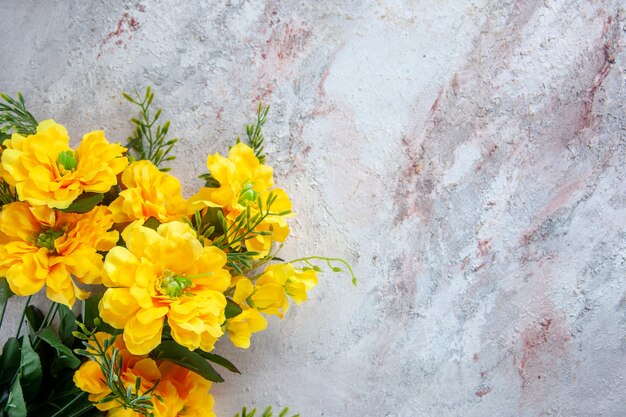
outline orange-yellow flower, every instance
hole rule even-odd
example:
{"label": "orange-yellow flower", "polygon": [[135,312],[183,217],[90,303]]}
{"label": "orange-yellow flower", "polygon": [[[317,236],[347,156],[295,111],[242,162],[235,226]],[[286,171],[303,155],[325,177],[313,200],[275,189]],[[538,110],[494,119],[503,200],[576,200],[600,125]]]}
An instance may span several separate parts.
{"label": "orange-yellow flower", "polygon": [[124,330],[124,339],[128,350],[135,354],[147,354],[160,343],[163,326],[166,318],[175,341],[191,350],[198,348],[208,351],[212,350],[214,343],[223,333],[221,326],[224,322],[226,302],[223,292],[230,285],[230,275],[224,267],[227,255],[216,247],[202,245],[189,225],[181,222],[171,222],[159,225],[157,231],[133,222],[122,234],[127,247],[116,246],[108,254],[104,263],[103,283],[108,287],[99,305],[101,317],[113,327]]}
{"label": "orange-yellow flower", "polygon": [[[115,348],[122,359],[120,379],[125,387],[130,387],[131,392],[135,393],[137,378],[141,378],[141,384],[139,390],[139,395],[144,395],[156,385],[155,389],[150,393],[152,405],[151,411],[155,417],[215,417],[212,410],[214,402],[213,396],[209,394],[211,383],[189,370],[167,361],[156,361],[143,355],[132,355],[125,346],[122,336],[118,336],[107,351],[108,355]],[[87,361],[74,373],[74,382],[82,390],[89,393],[89,398],[100,411],[107,411],[107,417],[144,417],[139,413],[122,407],[120,402],[115,401],[98,402],[112,393],[98,363],[94,361]],[[98,333],[96,336],[101,345],[105,339],[114,337],[105,333]]]}
{"label": "orange-yellow flower", "polygon": [[161,171],[149,161],[141,160],[131,163],[124,171],[121,179],[123,190],[110,206],[116,223],[124,223],[139,220],[145,220],[153,216],[162,223],[180,219],[188,214],[188,208],[186,200],[182,196],[180,183],[177,178]]}
{"label": "orange-yellow flower", "polygon": [[117,181],[116,176],[126,167],[128,160],[122,155],[127,149],[118,144],[110,144],[106,139],[103,131],[94,131],[86,134],[75,151],[69,147],[69,138],[65,128],[51,120],[46,120],[38,125],[35,135],[25,136],[15,134],[3,143],[7,148],[3,151],[1,161],[3,178],[15,188],[21,200],[26,201],[35,206],[40,205],[62,209],[67,208],[82,192],[106,193]]}
{"label": "orange-yellow flower", "polygon": [[[270,234],[257,234],[246,239],[245,245],[248,250],[259,252],[258,259],[269,253],[273,241],[284,242],[290,232],[284,216],[276,213],[291,211],[292,205],[285,191],[279,188],[273,189],[273,171],[271,167],[261,164],[255,155],[253,149],[242,143],[238,143],[230,149],[228,159],[218,154],[207,156],[207,168],[212,175],[219,183],[219,187],[215,188],[204,187],[189,200],[194,211],[206,207],[220,207],[229,224],[234,223],[237,217],[250,206],[252,215],[258,213],[260,209],[267,210],[267,202],[271,192],[274,196],[275,200],[271,207],[272,214],[268,215],[254,230],[258,232],[270,232]],[[258,206],[259,197],[262,202],[263,207]]]}
{"label": "orange-yellow flower", "polygon": [[0,233],[4,235],[0,248],[0,275],[5,275],[13,293],[22,296],[35,294],[46,284],[47,298],[71,307],[76,298],[83,299],[90,295],[78,287],[72,277],[82,284],[97,284],[101,282],[102,256],[97,252],[110,250],[118,240],[118,232],[109,230],[113,224],[110,211],[105,207],[99,206],[84,214],[59,212],[46,206],[33,207],[23,202],[16,202],[5,205],[0,213]]}

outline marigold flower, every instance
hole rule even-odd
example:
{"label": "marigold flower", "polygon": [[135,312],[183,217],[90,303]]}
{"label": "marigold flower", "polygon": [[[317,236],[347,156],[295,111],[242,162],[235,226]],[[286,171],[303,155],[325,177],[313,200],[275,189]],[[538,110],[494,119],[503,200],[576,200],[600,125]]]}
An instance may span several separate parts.
{"label": "marigold flower", "polygon": [[124,339],[128,350],[135,354],[147,354],[160,343],[165,317],[171,329],[171,334],[175,341],[191,350],[198,348],[208,351],[212,350],[215,342],[223,333],[221,326],[224,322],[226,301],[223,292],[230,285],[230,275],[224,267],[227,255],[219,249],[211,246],[203,247],[190,225],[180,222],[171,222],[160,225],[156,231],[134,222],[122,232],[127,247],[116,246],[107,254],[104,264],[103,284],[108,287],[99,305],[101,317],[113,327],[124,330]]}
{"label": "marigold flower", "polygon": [[[279,188],[271,189],[274,185],[272,168],[262,164],[254,154],[254,150],[244,143],[238,143],[230,149],[228,159],[216,153],[207,157],[207,167],[212,176],[221,184],[216,188],[204,187],[189,200],[194,211],[206,207],[221,207],[227,220],[232,224],[241,213],[249,206],[253,215],[260,211],[257,203],[259,196],[266,210],[267,202],[270,192],[277,198],[271,207],[272,213],[286,212],[292,210],[292,205],[285,191]],[[258,232],[269,231],[270,235],[255,235],[245,240],[247,250],[259,252],[258,259],[268,254],[271,248],[272,241],[284,242],[290,231],[284,216],[270,214],[254,230]]]}
{"label": "marigold flower", "polygon": [[180,219],[188,214],[188,207],[187,202],[182,196],[180,182],[176,177],[160,171],[153,163],[147,160],[142,160],[131,163],[124,171],[121,180],[123,190],[119,195],[110,205],[116,223],[125,223],[137,220],[145,220],[153,216],[162,223]]}
{"label": "marigold flower", "polygon": [[226,327],[227,333],[231,341],[235,346],[246,349],[250,346],[250,340],[252,333],[258,332],[267,329],[267,320],[262,316],[258,310],[247,305],[246,300],[253,292],[254,287],[251,281],[244,277],[238,277],[234,292],[233,299],[241,308],[242,312],[238,315],[232,318],[226,320]]}
{"label": "marigold flower", "polygon": [[1,173],[6,182],[15,187],[20,199],[34,205],[46,205],[51,208],[66,209],[82,192],[106,193],[117,181],[116,176],[127,166],[128,160],[122,155],[127,149],[118,144],[110,144],[106,139],[103,131],[94,131],[84,135],[81,143],[75,151],[69,147],[69,139],[66,129],[52,120],[40,122],[34,135],[24,136],[16,133],[4,143],[7,149],[3,151],[1,161]]}
{"label": "marigold flower", "polygon": [[[214,399],[209,393],[211,383],[198,375],[187,369],[167,361],[156,361],[143,355],[134,355],[129,352],[124,343],[122,336],[117,336],[107,352],[111,354],[111,350],[115,348],[122,359],[120,378],[124,386],[129,387],[134,394],[137,378],[141,378],[141,384],[139,390],[139,395],[143,395],[154,387],[154,391],[150,392],[153,407],[151,411],[155,417],[215,417],[213,411]],[[98,363],[94,361],[87,361],[74,373],[74,383],[82,390],[89,393],[89,400],[93,402],[95,407],[102,411],[107,411],[107,417],[144,417],[139,413],[122,407],[120,403],[115,401],[98,402],[112,393]],[[101,332],[96,335],[102,346],[103,340],[114,336]]]}
{"label": "marigold flower", "polygon": [[0,275],[5,275],[13,293],[22,296],[36,294],[45,284],[47,298],[71,307],[76,298],[85,299],[89,294],[78,287],[72,277],[82,284],[99,284],[102,270],[102,256],[97,251],[108,251],[116,244],[119,234],[115,231],[109,231],[113,224],[111,213],[106,207],[98,206],[86,214],[64,213],[45,206],[33,207],[23,202],[16,202],[5,205],[0,213],[0,233],[5,235],[0,241]]}

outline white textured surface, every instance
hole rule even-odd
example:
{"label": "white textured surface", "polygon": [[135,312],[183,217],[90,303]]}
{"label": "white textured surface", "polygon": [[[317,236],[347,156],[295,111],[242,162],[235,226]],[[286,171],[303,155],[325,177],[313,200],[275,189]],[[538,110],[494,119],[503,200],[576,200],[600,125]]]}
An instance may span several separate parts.
{"label": "white textured surface", "polygon": [[119,95],[123,89],[153,85],[180,141],[174,173],[183,179],[188,194],[198,185],[207,152],[224,151],[251,117],[260,98],[272,106],[267,129],[269,160],[276,168],[277,182],[291,194],[299,214],[285,255],[338,254],[353,262],[361,282],[354,290],[347,278],[326,274],[309,302],[290,311],[285,321],[271,320],[269,330],[254,337],[252,349],[242,352],[223,342],[217,350],[234,360],[244,373],[215,388],[218,415],[230,416],[242,405],[288,405],[305,416],[625,416],[626,410],[626,142],[624,138],[624,14],[619,1],[493,0],[459,1],[237,1],[45,2],[6,0],[1,3],[0,90],[13,94],[21,89],[38,119],[52,117],[67,126],[75,142],[87,131],[103,127],[110,139],[125,140],[129,107]]}

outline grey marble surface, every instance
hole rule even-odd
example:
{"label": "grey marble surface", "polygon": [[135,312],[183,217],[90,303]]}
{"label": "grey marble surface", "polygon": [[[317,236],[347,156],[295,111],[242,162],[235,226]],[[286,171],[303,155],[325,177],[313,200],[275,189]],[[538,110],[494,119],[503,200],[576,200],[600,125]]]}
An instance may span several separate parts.
{"label": "grey marble surface", "polygon": [[218,416],[231,416],[242,405],[287,405],[304,416],[565,416],[626,416],[626,141],[624,137],[624,10],[621,1],[491,0],[461,1],[179,1],[59,1],[5,0],[0,3],[0,90],[13,94],[21,89],[38,119],[53,118],[67,127],[75,143],[89,130],[104,128],[109,139],[124,141],[129,132],[128,113],[133,109],[120,97],[121,90],[152,85],[179,141],[173,173],[181,178],[188,196],[201,184],[195,176],[205,169],[205,154],[225,150],[253,115],[259,99],[272,106],[267,128],[269,163],[274,165],[278,184],[290,192],[298,215],[284,254],[289,258],[308,254],[341,255],[354,264],[361,283],[353,289],[347,277],[325,274],[308,302],[290,311],[285,320],[270,320],[269,330],[254,336],[250,350],[238,350],[225,341],[216,348],[244,371],[213,388]]}

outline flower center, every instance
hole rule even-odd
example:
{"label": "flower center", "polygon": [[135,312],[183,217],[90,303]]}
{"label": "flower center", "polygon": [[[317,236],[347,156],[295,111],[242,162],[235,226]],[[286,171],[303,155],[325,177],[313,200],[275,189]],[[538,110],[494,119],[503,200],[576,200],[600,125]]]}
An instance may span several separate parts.
{"label": "flower center", "polygon": [[193,285],[191,279],[185,275],[178,275],[173,272],[167,270],[160,276],[159,291],[160,293],[169,297],[170,298],[178,298],[185,294],[185,290]]}
{"label": "flower center", "polygon": [[75,170],[78,162],[75,153],[71,150],[67,150],[59,153],[57,160],[57,166],[60,171],[67,171],[71,172]]}
{"label": "flower center", "polygon": [[40,232],[37,236],[35,240],[35,244],[40,248],[46,248],[50,251],[55,251],[54,242],[57,238],[61,237],[65,233],[61,230],[47,229]]}
{"label": "flower center", "polygon": [[258,192],[253,189],[254,185],[253,183],[245,183],[240,194],[238,202],[243,205],[247,205],[247,203],[251,203],[256,201],[258,197]]}

